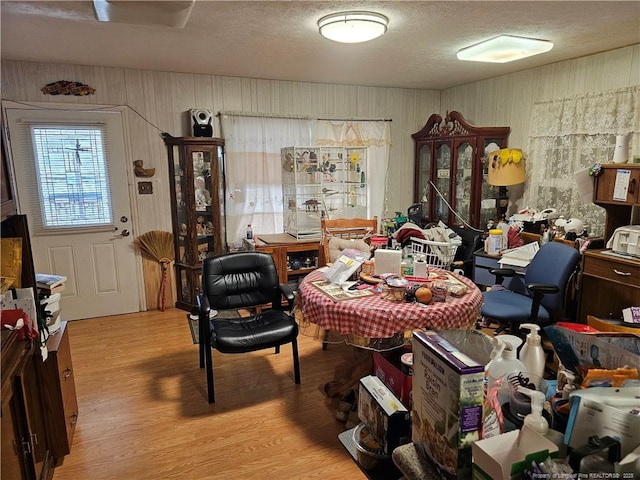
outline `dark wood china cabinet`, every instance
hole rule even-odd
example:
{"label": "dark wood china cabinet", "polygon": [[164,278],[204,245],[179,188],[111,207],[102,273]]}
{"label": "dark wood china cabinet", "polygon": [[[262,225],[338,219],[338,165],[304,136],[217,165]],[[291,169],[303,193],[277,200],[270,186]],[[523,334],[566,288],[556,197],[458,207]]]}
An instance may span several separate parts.
{"label": "dark wood china cabinet", "polygon": [[167,148],[170,174],[170,187],[172,202],[172,218],[175,249],[175,267],[177,282],[177,296],[176,307],[190,311],[196,306],[196,299],[201,290],[201,279],[202,261],[209,256],[220,254],[227,251],[225,227],[225,211],[224,140],[220,138],[204,137],[173,137],[164,133],[163,138]]}
{"label": "dark wood china cabinet", "polygon": [[488,154],[495,150],[506,147],[511,127],[477,127],[467,122],[459,111],[451,111],[443,118],[438,114],[432,114],[422,129],[412,135],[415,143],[414,203],[422,204],[423,224],[440,220],[449,225],[458,225],[466,223],[476,228],[484,228],[490,219],[497,219],[495,203],[482,201],[497,198],[497,188],[487,184],[488,164]]}

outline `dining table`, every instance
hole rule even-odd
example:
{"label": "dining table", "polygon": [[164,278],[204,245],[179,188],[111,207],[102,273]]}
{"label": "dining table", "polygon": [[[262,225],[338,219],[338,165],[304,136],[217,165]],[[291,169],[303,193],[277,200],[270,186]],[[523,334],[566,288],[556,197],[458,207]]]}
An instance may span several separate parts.
{"label": "dining table", "polygon": [[[432,301],[426,304],[413,301],[390,301],[375,291],[381,284],[374,284],[360,287],[370,291],[354,290],[345,290],[343,295],[329,294],[330,290],[322,287],[327,284],[324,273],[327,267],[322,267],[311,272],[298,284],[296,307],[299,313],[298,317],[303,333],[315,326],[314,336],[330,343],[330,338],[379,351],[394,348],[406,343],[407,333],[417,329],[428,329],[437,330],[467,328],[479,318],[482,301],[482,294],[478,287],[468,278],[447,270],[429,267],[429,278],[413,280],[409,282],[430,285],[438,281],[455,282],[460,287],[456,295],[447,294],[443,301]],[[340,286],[332,286],[339,290]],[[350,297],[349,291],[355,295]]]}

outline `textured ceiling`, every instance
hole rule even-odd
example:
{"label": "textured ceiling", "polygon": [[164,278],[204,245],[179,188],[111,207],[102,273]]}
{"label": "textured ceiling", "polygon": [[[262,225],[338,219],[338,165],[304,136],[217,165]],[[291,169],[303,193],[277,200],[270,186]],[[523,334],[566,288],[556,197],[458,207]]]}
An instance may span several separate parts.
{"label": "textured ceiling", "polygon": [[[510,1],[504,2],[466,1],[331,1],[213,1],[197,0],[185,28],[97,22],[91,1],[66,1],[54,2],[1,0],[1,58],[58,63],[66,63],[297,81],[411,88],[442,89],[547,64],[640,43],[640,1],[586,1]],[[462,48],[502,33],[539,38],[555,42],[555,47],[548,53],[507,64],[484,64],[456,60],[456,52]],[[316,21],[326,14],[352,9],[373,10],[390,18],[388,32],[381,38],[361,44],[339,44],[322,38],[317,32]]]}

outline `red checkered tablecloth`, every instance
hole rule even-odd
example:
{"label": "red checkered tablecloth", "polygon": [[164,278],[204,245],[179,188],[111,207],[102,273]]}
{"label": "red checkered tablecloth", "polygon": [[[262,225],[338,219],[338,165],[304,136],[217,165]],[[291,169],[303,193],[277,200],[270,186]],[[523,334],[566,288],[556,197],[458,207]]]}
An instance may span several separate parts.
{"label": "red checkered tablecloth", "polygon": [[465,327],[477,320],[482,302],[482,295],[477,286],[468,278],[456,275],[457,279],[464,283],[469,289],[467,293],[461,297],[448,296],[445,302],[432,302],[428,304],[405,302],[393,302],[382,298],[378,294],[336,302],[311,283],[325,278],[321,268],[308,274],[298,286],[298,306],[301,311],[305,323],[311,322],[326,330],[342,334],[351,334],[373,338],[388,338],[399,332],[423,328],[434,329],[448,329]]}

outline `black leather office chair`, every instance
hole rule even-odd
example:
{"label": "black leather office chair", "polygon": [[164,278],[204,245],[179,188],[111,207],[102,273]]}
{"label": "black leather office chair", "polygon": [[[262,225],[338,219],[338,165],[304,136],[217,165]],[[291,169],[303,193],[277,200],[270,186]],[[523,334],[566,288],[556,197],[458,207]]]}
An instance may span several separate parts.
{"label": "black leather office chair", "polygon": [[458,248],[454,260],[454,269],[462,269],[464,277],[473,278],[473,253],[478,250],[483,248],[484,241],[483,238],[483,232],[478,230],[461,226],[453,226],[449,227],[460,236],[462,240],[462,244]]}
{"label": "black leather office chair", "polygon": [[[541,247],[527,267],[524,279],[527,290],[526,294],[516,293],[508,290],[493,288],[489,291],[483,293],[482,317],[486,320],[494,320],[501,324],[496,333],[508,328],[512,334],[519,335],[519,327],[521,323],[533,323],[544,326],[554,322],[562,313],[565,307],[565,299],[579,268],[580,255],[575,248],[559,242],[549,242]],[[505,276],[513,276],[515,271],[507,268],[490,270],[492,274],[496,275],[496,283],[500,284]]]}
{"label": "black leather office chair", "polygon": [[[269,348],[275,348],[275,353],[279,353],[280,345],[292,343],[295,383],[300,384],[300,373],[297,344],[298,326],[291,312],[294,297],[292,289],[286,285],[279,284],[277,271],[272,256],[261,252],[236,252],[208,258],[203,262],[202,279],[202,293],[198,296],[199,312],[199,335],[201,340],[199,346],[200,368],[206,367],[208,395],[209,403],[215,403],[213,365],[211,348],[215,348],[222,353],[244,353]],[[270,303],[272,308],[245,318],[209,318],[211,309],[225,310],[230,309],[250,309]],[[281,306],[283,297],[287,302],[286,306]]]}

